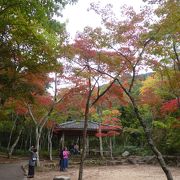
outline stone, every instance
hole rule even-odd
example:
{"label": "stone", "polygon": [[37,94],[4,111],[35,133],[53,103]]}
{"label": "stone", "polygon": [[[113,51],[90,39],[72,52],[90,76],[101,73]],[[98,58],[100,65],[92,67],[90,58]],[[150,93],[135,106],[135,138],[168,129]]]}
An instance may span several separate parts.
{"label": "stone", "polygon": [[128,158],[128,162],[131,164],[137,164],[137,160],[132,158]]}
{"label": "stone", "polygon": [[52,179],[55,180],[70,180],[70,177],[64,176],[56,176]]}
{"label": "stone", "polygon": [[122,153],[122,156],[125,157],[129,156],[131,154],[127,151],[126,151]]}

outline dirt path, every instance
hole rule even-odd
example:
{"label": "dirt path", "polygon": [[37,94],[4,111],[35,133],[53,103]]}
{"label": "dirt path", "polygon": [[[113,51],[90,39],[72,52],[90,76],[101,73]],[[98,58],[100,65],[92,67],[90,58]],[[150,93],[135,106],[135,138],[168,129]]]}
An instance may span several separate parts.
{"label": "dirt path", "polygon": [[8,159],[6,155],[4,155],[0,154],[0,180],[24,180],[27,178],[25,177],[24,176],[24,172],[22,168],[22,167],[25,163],[26,165],[28,161],[26,158],[13,157],[10,159]]}
{"label": "dirt path", "polygon": [[[166,180],[166,178],[163,172],[160,167],[156,166],[144,165],[123,165],[119,166],[109,166],[89,167],[85,167],[84,171],[84,175],[83,179],[86,180]],[[73,180],[77,180],[78,178],[78,167],[68,168],[68,172],[60,172],[56,171],[44,172],[37,172],[36,175],[35,179],[38,180],[52,180],[55,175],[64,175],[68,176]],[[175,180],[180,180],[180,168],[171,168],[174,179]]]}
{"label": "dirt path", "polygon": [[21,167],[21,164],[17,164],[11,163],[13,164],[9,164],[5,163],[7,164],[0,164],[0,180],[24,180],[24,173]]}

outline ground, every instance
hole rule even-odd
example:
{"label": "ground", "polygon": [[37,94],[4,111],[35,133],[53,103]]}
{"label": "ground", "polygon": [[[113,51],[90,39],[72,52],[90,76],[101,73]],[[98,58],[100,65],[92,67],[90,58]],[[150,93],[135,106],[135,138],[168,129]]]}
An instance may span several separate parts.
{"label": "ground", "polygon": [[0,180],[22,180],[26,179],[24,177],[24,172],[22,168],[22,167],[26,162],[26,160],[17,158],[8,159],[6,156],[1,156],[0,154]]}
{"label": "ground", "polygon": [[[167,180],[166,176],[162,170],[159,166],[151,165],[139,165],[135,164],[137,165],[125,165],[103,166],[85,166],[83,175],[83,179],[86,180]],[[27,164],[28,160],[29,159],[23,158],[14,158],[10,160],[5,157],[0,157],[0,179],[5,180],[22,180],[27,178],[23,178],[24,174],[21,168],[20,168],[22,164]],[[34,180],[53,180],[53,177],[57,175],[69,176],[72,180],[77,180],[78,178],[79,166],[77,165],[72,165],[74,166],[70,166],[67,172],[61,172],[57,170],[57,168],[42,172],[36,171]],[[180,180],[180,167],[170,167],[171,171],[175,180]],[[46,164],[46,160],[44,163]]]}
{"label": "ground", "polygon": [[[90,167],[86,167],[85,166],[83,179],[86,180],[136,180],[165,180],[167,179],[164,174],[160,167],[156,166],[148,165],[120,165],[118,166],[104,166]],[[48,172],[36,172],[36,176],[35,179],[38,180],[52,180],[54,176],[59,175],[68,176],[73,180],[77,180],[78,178],[78,166],[76,167],[69,168],[67,172],[50,171]],[[180,168],[171,168],[174,179],[175,180],[180,180]]]}

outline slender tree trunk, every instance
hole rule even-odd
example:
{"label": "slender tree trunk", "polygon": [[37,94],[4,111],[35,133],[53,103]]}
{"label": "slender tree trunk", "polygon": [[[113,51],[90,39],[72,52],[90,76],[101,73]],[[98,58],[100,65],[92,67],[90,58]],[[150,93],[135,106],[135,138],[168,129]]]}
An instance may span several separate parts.
{"label": "slender tree trunk", "polygon": [[118,78],[117,80],[118,82],[121,87],[129,98],[132,103],[134,111],[136,115],[136,116],[144,130],[147,141],[151,149],[155,155],[158,161],[166,176],[168,180],[173,180],[173,176],[172,176],[171,172],[167,166],[161,153],[157,148],[154,143],[153,139],[152,138],[152,134],[151,130],[147,127],[146,123],[141,116],[138,108],[136,104],[134,99],[130,93],[130,91],[126,91],[128,90],[123,86],[119,80]]}
{"label": "slender tree trunk", "polygon": [[30,129],[29,142],[29,147],[28,150],[32,145],[32,128]]}
{"label": "slender tree trunk", "polygon": [[36,126],[36,142],[37,156],[37,165],[39,168],[40,164],[39,152],[40,148],[40,139],[42,131],[41,127],[40,129],[39,126]]}
{"label": "slender tree trunk", "polygon": [[48,152],[50,152],[50,148],[49,137],[49,129],[48,131],[48,137],[47,135],[48,145],[47,143]]}
{"label": "slender tree trunk", "polygon": [[173,176],[172,176],[171,172],[167,166],[162,155],[158,149],[156,147],[153,141],[152,136],[151,130],[149,129],[144,121],[141,116],[137,106],[136,105],[134,99],[130,96],[131,101],[133,105],[134,110],[137,117],[137,118],[141,124],[143,128],[149,145],[154,154],[155,154],[158,161],[161,167],[166,175],[167,179],[169,180],[173,180]]}
{"label": "slender tree trunk", "polygon": [[20,148],[22,151],[24,140],[23,134],[21,137],[23,137],[21,139],[21,143]]}
{"label": "slender tree trunk", "polygon": [[113,147],[115,150],[116,144],[116,136],[113,136]]}
{"label": "slender tree trunk", "polygon": [[[16,117],[14,121],[13,126],[10,133],[8,144],[7,148],[7,152],[9,152],[9,148],[11,143],[12,135],[15,128],[16,127],[17,117]],[[12,120],[13,118],[13,113],[12,115]]]}
{"label": "slender tree trunk", "polygon": [[49,156],[49,158],[52,162],[53,157],[52,159],[52,140],[51,142],[52,138],[49,143],[50,143]]}
{"label": "slender tree trunk", "polygon": [[11,158],[13,152],[15,147],[16,147],[17,144],[19,140],[22,133],[22,129],[20,129],[20,130],[17,137],[15,141],[9,150],[8,154],[8,158]]}
{"label": "slender tree trunk", "polygon": [[27,149],[28,139],[29,138],[27,134],[26,139],[24,145],[24,149],[26,150]]}
{"label": "slender tree trunk", "polygon": [[91,86],[91,81],[89,78],[89,91],[86,104],[84,121],[84,125],[83,136],[83,144],[81,157],[79,169],[79,175],[78,180],[82,180],[83,174],[83,168],[86,152],[87,139],[87,135],[88,119],[89,115],[90,99],[92,93],[91,88],[90,84]]}
{"label": "slender tree trunk", "polygon": [[48,129],[48,146],[49,154],[49,158],[52,162],[52,141],[53,133],[53,129]]}
{"label": "slender tree trunk", "polygon": [[99,137],[100,152],[101,158],[104,159],[103,148],[102,137]]}
{"label": "slender tree trunk", "polygon": [[83,144],[81,157],[79,171],[79,175],[78,180],[82,180],[83,173],[84,159],[85,161],[86,152],[86,148],[87,142],[86,144],[87,138],[87,131],[88,121],[88,117],[86,113],[85,118],[84,124],[83,139]]}

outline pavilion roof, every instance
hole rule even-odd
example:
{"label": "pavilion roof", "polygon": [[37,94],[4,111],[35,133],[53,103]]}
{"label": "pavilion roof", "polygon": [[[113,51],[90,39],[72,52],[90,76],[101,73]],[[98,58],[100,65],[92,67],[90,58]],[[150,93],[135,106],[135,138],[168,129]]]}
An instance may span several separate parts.
{"label": "pavilion roof", "polygon": [[[80,129],[78,130],[84,129],[84,121],[78,121],[74,120],[72,121],[68,121],[64,123],[60,124],[57,125],[56,128],[65,129]],[[97,122],[89,121],[88,122],[88,130],[97,130],[99,128],[99,124]]]}
{"label": "pavilion roof", "polygon": [[[68,135],[82,134],[84,129],[84,121],[82,120],[78,121],[74,120],[72,121],[68,121],[64,123],[58,124],[55,126],[54,131],[55,134],[62,134],[62,132],[63,132]],[[90,136],[90,134],[93,135],[98,132],[99,127],[99,123],[97,122],[92,121],[88,121],[87,132]],[[104,127],[100,130],[103,132],[108,132],[110,130],[121,131],[121,128],[112,128],[115,126],[104,124],[100,124]]]}

